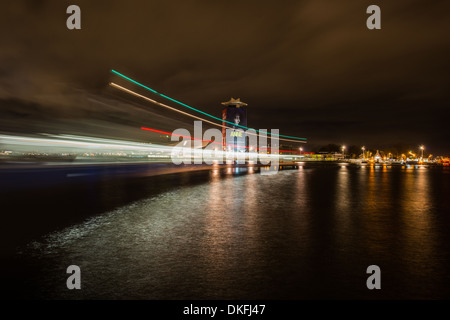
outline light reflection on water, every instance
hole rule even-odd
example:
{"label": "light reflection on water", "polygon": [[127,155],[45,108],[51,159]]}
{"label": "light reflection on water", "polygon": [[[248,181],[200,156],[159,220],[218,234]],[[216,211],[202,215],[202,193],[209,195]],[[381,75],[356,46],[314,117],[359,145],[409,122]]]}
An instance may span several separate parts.
{"label": "light reflection on water", "polygon": [[[52,298],[192,299],[259,299],[334,298],[449,298],[449,225],[448,198],[449,176],[438,169],[416,170],[370,166],[360,167],[343,166],[310,168],[306,166],[298,170],[282,171],[275,175],[248,174],[235,176],[232,169],[224,173],[212,169],[208,183],[177,188],[153,197],[138,201],[48,236],[45,241],[32,243],[22,254],[32,256],[42,268],[42,274],[35,280],[41,296]],[[82,271],[83,290],[71,293],[65,287],[65,268],[71,264],[79,265]],[[382,290],[377,292],[366,290],[366,267],[372,264],[378,264],[382,271]]]}

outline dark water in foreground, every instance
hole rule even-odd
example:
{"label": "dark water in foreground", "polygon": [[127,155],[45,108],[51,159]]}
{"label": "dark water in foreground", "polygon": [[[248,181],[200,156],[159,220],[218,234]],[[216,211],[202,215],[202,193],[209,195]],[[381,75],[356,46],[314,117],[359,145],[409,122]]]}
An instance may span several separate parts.
{"label": "dark water in foreground", "polygon": [[[59,215],[92,209],[93,216],[19,247],[9,268],[10,297],[24,297],[54,299],[359,299],[450,299],[450,170],[443,168],[406,168],[364,167],[333,165],[282,171],[275,175],[267,176],[249,172],[241,174],[229,170],[171,175],[124,183],[112,182],[93,185],[87,193],[64,191],[64,200],[43,199],[35,213],[68,203]],[[69,291],[66,287],[66,268],[73,263],[81,268],[82,289]],[[374,264],[381,268],[381,290],[368,290],[366,286],[366,267]],[[115,209],[107,207],[110,202],[116,203]],[[90,201],[83,199],[89,193]],[[155,183],[162,185],[159,191]]]}

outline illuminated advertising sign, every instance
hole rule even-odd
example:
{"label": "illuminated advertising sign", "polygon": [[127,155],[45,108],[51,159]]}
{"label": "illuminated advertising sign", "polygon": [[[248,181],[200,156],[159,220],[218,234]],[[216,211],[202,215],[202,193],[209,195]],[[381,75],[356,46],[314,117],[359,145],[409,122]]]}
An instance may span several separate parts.
{"label": "illuminated advertising sign", "polygon": [[[238,107],[234,106],[228,106],[223,109],[222,115],[223,124],[234,129],[235,130],[225,130],[225,127],[222,131],[224,139],[224,143],[227,144],[227,149],[237,151],[245,151],[246,140],[246,136],[243,128],[238,126],[247,126],[247,107],[245,106]],[[234,125],[230,124],[233,123]]]}

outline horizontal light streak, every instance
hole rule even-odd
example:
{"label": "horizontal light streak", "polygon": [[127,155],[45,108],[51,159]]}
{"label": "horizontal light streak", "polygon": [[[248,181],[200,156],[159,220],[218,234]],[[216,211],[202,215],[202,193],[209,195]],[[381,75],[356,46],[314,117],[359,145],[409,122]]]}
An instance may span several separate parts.
{"label": "horizontal light streak", "polygon": [[[182,114],[205,122],[221,128],[225,128],[229,129],[234,130],[233,128],[222,125],[197,116],[191,114],[178,109],[159,102],[153,99],[147,97],[136,92],[119,85],[111,81],[110,86],[135,96],[145,100],[157,105],[171,110]],[[280,140],[299,143],[307,143],[304,141],[300,141],[282,138],[278,138]],[[256,135],[258,135],[251,132],[247,132],[247,134]],[[266,133],[269,134],[271,133]]]}
{"label": "horizontal light streak", "polygon": [[[199,139],[194,137],[180,135],[155,129],[145,127],[141,127],[142,130],[150,131],[160,133],[167,135],[176,136],[204,142],[207,142],[221,145],[222,146],[226,146],[244,148],[248,149],[251,147],[247,146],[242,146],[230,144],[226,144],[214,141],[208,140]],[[277,150],[280,152],[299,153],[304,153],[300,151],[281,150]],[[273,149],[267,148],[254,148],[257,150],[265,150],[270,151]]]}

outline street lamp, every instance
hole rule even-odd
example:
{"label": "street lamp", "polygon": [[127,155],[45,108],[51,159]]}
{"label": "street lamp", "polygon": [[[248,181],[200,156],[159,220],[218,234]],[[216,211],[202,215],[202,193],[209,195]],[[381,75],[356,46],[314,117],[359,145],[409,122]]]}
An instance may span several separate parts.
{"label": "street lamp", "polygon": [[346,145],[342,146],[343,157],[345,160],[345,152],[346,146],[344,146]]}
{"label": "street lamp", "polygon": [[422,154],[421,158],[423,159],[423,155],[424,147],[425,146],[421,145],[420,148]]}
{"label": "street lamp", "polygon": [[364,145],[361,149],[363,150],[363,160],[365,160],[365,147]]}
{"label": "street lamp", "polygon": [[299,147],[300,153],[304,150],[303,149],[301,146],[300,149]]}

